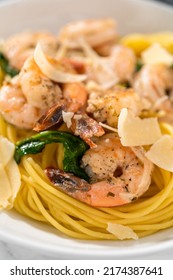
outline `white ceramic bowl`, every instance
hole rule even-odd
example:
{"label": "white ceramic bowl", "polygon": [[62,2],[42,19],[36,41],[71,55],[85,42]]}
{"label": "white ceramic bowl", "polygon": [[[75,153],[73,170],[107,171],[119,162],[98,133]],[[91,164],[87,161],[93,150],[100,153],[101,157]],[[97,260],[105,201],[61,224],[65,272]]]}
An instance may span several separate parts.
{"label": "white ceramic bowl", "polygon": [[[0,28],[0,36],[5,37],[11,34],[28,29],[34,30],[43,29],[48,29],[55,32],[65,23],[73,20],[86,18],[103,17],[109,16],[117,19],[119,32],[122,34],[132,32],[149,32],[173,30],[172,17],[173,19],[173,9],[169,6],[164,5],[155,2],[138,0],[58,0],[26,0],[22,1],[0,1],[0,17],[1,21]],[[173,247],[173,229],[166,230],[142,239],[138,241],[81,241],[68,238],[61,235],[54,229],[45,225],[27,219],[12,211],[7,213],[5,212],[0,213],[0,238],[5,241],[9,241],[26,246],[53,257],[60,256],[69,259],[73,258],[88,259],[126,259],[142,257],[143,258],[157,252]]]}

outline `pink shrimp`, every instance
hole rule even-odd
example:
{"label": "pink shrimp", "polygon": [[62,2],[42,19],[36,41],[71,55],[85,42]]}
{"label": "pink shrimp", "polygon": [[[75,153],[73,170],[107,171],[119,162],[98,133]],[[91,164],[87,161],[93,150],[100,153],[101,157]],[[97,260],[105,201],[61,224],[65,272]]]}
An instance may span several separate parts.
{"label": "pink shrimp", "polygon": [[111,207],[129,203],[141,196],[149,187],[151,180],[151,174],[153,167],[152,163],[144,156],[143,148],[139,147],[133,150],[129,147],[123,147],[118,137],[117,137],[112,133],[103,136],[97,140],[97,147],[93,149],[89,149],[84,155],[82,159],[82,166],[90,178],[90,183],[89,183],[82,179],[76,177],[71,174],[68,174],[60,170],[52,168],[48,168],[45,170],[48,177],[53,184],[69,195],[94,207]]}
{"label": "pink shrimp", "polygon": [[35,48],[37,43],[41,41],[42,45],[46,51],[49,50],[49,53],[55,53],[58,47],[57,38],[52,34],[48,32],[31,32],[27,31],[29,32],[23,32],[10,37],[5,41],[4,48],[4,53],[9,60],[10,64],[17,69],[21,69],[24,63],[29,56],[33,55],[34,51]]}

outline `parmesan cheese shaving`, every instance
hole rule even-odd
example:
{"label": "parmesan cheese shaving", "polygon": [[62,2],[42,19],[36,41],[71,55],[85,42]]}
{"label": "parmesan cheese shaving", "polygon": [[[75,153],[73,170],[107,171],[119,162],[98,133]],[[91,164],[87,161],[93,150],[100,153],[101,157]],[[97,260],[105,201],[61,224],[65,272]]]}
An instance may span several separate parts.
{"label": "parmesan cheese shaving", "polygon": [[149,160],[147,159],[145,155],[145,151],[143,147],[131,147],[132,150],[139,159],[143,164],[143,172],[142,177],[139,184],[138,183],[138,187],[135,193],[135,196],[138,197],[142,195],[143,193],[147,191],[151,183],[151,177],[150,175],[153,169],[153,163]]}
{"label": "parmesan cheese shaving", "polygon": [[160,105],[169,99],[168,96],[164,95],[166,96],[163,96],[159,98],[158,99],[155,103],[153,107],[154,111],[155,110],[160,107]]}
{"label": "parmesan cheese shaving", "polygon": [[80,114],[75,114],[74,117],[75,120],[80,120],[82,117],[82,115]]}
{"label": "parmesan cheese shaving", "polygon": [[99,125],[103,127],[104,128],[105,128],[116,133],[118,132],[118,130],[112,127],[101,122],[99,122]]}
{"label": "parmesan cheese shaving", "polygon": [[147,154],[145,154],[148,159],[156,165],[163,169],[167,170],[168,171],[173,172],[173,138],[169,135],[163,135],[158,141],[151,146],[150,150],[145,153]]}
{"label": "parmesan cheese shaving", "polygon": [[106,58],[100,57],[90,46],[86,41],[81,38],[79,41],[79,42],[85,53],[91,59],[93,66],[94,71],[98,81],[101,85],[103,89],[108,89],[115,85],[115,84],[119,82],[119,80],[117,76],[116,75],[115,71],[112,70],[109,60]]}
{"label": "parmesan cheese shaving", "polygon": [[57,61],[58,60],[64,57],[66,53],[67,50],[68,42],[65,40],[60,46],[57,52],[55,58],[56,56]]}
{"label": "parmesan cheese shaving", "polygon": [[21,179],[20,172],[18,166],[13,157],[15,148],[14,144],[12,143],[7,139],[1,136],[0,139],[0,210],[3,209],[8,208],[8,209],[13,207],[13,204],[17,194],[20,188],[21,183]]}
{"label": "parmesan cheese shaving", "polygon": [[149,48],[142,52],[141,56],[144,64],[164,64],[170,66],[173,62],[173,55],[172,55],[164,48],[159,44],[157,43],[154,44],[149,47]]}
{"label": "parmesan cheese shaving", "polygon": [[120,137],[122,145],[125,146],[135,146],[150,145],[156,142],[162,136],[161,132],[157,118],[151,118],[141,119],[137,117],[132,116],[130,112],[125,108],[124,107],[121,111],[118,121],[118,133]]}
{"label": "parmesan cheese shaving", "polygon": [[50,63],[47,58],[42,48],[40,43],[38,43],[35,49],[34,54],[34,58],[36,63],[41,70],[43,74],[45,74],[47,77],[56,82],[63,83],[80,82],[86,80],[87,76],[86,75],[82,75],[67,73],[63,72],[59,70]]}
{"label": "parmesan cheese shaving", "polygon": [[21,183],[21,177],[19,169],[17,164],[13,158],[8,164],[5,169],[6,169],[7,176],[8,176],[11,187],[11,195],[9,199],[9,203],[8,208],[11,208],[19,190]]}
{"label": "parmesan cheese shaving", "polygon": [[8,163],[13,156],[15,148],[14,144],[7,139],[1,136],[0,137],[0,164],[2,164],[4,166]]}
{"label": "parmesan cheese shaving", "polygon": [[68,112],[62,111],[62,114],[63,120],[66,124],[68,128],[70,128],[72,124],[72,121],[71,120],[74,115],[74,113],[72,112]]}
{"label": "parmesan cheese shaving", "polygon": [[107,230],[107,231],[111,233],[119,239],[121,240],[128,239],[133,239],[137,240],[138,238],[137,234],[133,231],[130,227],[118,224],[112,223],[108,223]]}
{"label": "parmesan cheese shaving", "polygon": [[11,188],[10,184],[9,179],[5,170],[4,166],[1,163],[0,166],[0,210],[4,208],[7,208],[8,204],[9,206],[8,198],[12,197],[11,196]]}

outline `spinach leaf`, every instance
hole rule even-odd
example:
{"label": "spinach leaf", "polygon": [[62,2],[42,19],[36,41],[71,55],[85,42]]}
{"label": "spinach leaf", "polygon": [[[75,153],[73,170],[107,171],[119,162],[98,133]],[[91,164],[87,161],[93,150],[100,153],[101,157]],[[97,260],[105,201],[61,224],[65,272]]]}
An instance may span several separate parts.
{"label": "spinach leaf", "polygon": [[11,66],[10,65],[7,59],[1,51],[0,53],[0,66],[1,68],[4,72],[12,77],[13,77],[19,73],[19,71]]}
{"label": "spinach leaf", "polygon": [[136,64],[135,68],[135,72],[139,72],[142,68],[143,67],[143,63],[140,61],[139,60]]}
{"label": "spinach leaf", "polygon": [[42,151],[44,148],[46,144],[55,143],[62,143],[64,147],[64,154],[63,167],[65,172],[70,172],[77,176],[86,180],[88,180],[88,177],[84,170],[80,167],[80,160],[83,155],[85,152],[89,147],[85,142],[76,136],[72,135],[71,133],[60,131],[44,131],[24,140],[17,142],[16,145],[15,153],[14,157],[17,163],[20,163],[21,158],[25,155],[30,154],[36,154]]}

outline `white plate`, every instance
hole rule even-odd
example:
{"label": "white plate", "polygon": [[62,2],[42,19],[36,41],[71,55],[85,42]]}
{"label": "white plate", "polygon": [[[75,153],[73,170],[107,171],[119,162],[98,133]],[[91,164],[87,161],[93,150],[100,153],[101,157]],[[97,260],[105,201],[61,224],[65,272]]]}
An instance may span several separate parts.
{"label": "white plate", "polygon": [[[173,25],[172,21],[173,15],[173,9],[169,6],[164,5],[148,1],[136,0],[49,0],[28,0],[23,1],[5,1],[0,4],[0,17],[1,21],[0,28],[0,36],[6,36],[27,29],[48,29],[57,32],[61,25],[69,21],[83,18],[104,17],[108,16],[116,18],[118,23],[118,28],[121,34],[132,32],[149,32],[173,30]],[[1,240],[13,242],[24,245],[32,249],[35,249],[40,252],[48,253],[51,257],[59,255],[66,259],[75,258],[85,259],[89,258],[96,259],[103,258],[101,259],[109,258],[111,259],[122,258],[126,259],[131,258],[144,257],[157,252],[173,247],[173,229],[166,230],[149,237],[144,238],[138,241],[81,241],[62,236],[59,232],[52,228],[23,217],[12,211],[7,213],[3,211],[0,215],[0,236]]]}

